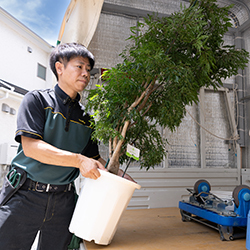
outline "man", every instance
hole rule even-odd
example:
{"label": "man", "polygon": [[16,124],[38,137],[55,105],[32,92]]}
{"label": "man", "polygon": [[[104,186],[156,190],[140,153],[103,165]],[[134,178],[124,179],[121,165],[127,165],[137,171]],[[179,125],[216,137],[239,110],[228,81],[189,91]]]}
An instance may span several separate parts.
{"label": "man", "polygon": [[53,90],[35,90],[26,94],[19,109],[17,123],[17,131],[14,139],[20,143],[17,155],[12,162],[12,167],[16,169],[23,169],[27,175],[26,181],[8,201],[0,207],[0,249],[17,250],[29,250],[39,229],[40,235],[38,249],[43,250],[66,250],[71,238],[68,228],[74,208],[74,190],[71,184],[80,173],[87,178],[97,179],[100,175],[99,169],[105,170],[104,166],[105,162],[100,156],[97,143],[91,139],[92,128],[90,122],[90,117],[79,102],[80,98],[79,92],[83,91],[90,81],[90,72],[94,65],[94,57],[83,45],[75,43],[58,45],[50,55],[50,66],[57,79],[58,83]]}

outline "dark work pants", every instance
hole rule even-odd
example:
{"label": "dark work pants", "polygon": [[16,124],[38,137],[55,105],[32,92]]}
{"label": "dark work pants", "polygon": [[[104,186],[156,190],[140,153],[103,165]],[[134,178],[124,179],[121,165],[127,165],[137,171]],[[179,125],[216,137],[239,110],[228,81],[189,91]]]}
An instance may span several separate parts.
{"label": "dark work pants", "polygon": [[71,240],[71,235],[68,229],[75,205],[74,190],[66,192],[48,193],[41,193],[36,191],[20,189],[14,195],[4,206],[0,207],[0,249],[13,250],[30,250],[37,233],[40,229],[40,235],[38,247],[39,250],[66,250]]}

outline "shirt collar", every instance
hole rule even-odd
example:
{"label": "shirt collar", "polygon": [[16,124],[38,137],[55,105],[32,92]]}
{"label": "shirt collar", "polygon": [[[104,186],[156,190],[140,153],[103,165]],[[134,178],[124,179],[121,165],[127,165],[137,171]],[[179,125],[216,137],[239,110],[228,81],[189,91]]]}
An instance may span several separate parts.
{"label": "shirt collar", "polygon": [[57,96],[60,96],[58,97],[62,100],[63,104],[67,104],[69,102],[73,100],[78,101],[80,100],[80,96],[78,92],[77,95],[75,99],[73,99],[69,96],[60,88],[58,84],[57,84],[54,89]]}

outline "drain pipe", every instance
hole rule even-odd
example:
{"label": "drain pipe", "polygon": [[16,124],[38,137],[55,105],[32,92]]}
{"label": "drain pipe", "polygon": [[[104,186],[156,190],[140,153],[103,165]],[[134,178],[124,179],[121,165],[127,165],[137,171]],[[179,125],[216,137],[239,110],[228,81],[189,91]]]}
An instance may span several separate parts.
{"label": "drain pipe", "polygon": [[[245,147],[245,105],[243,100],[245,95],[244,92],[245,91],[244,89],[243,76],[244,72],[243,70],[239,70],[237,75],[236,78],[238,100],[238,124],[238,131],[240,138],[237,143],[241,146],[239,147]],[[235,48],[237,49],[241,49],[243,48],[242,39],[242,33],[238,31],[236,31],[235,38]]]}
{"label": "drain pipe", "polygon": [[[238,125],[238,133],[240,138],[239,139],[236,144],[237,156],[237,161],[238,179],[238,183],[241,184],[242,182],[242,173],[241,173],[243,165],[242,149],[246,146],[246,126],[245,105],[244,98],[245,94],[244,81],[244,70],[239,69],[237,77],[236,75],[236,77],[235,81],[237,85],[237,95],[238,101],[237,105],[238,109],[237,117]],[[237,29],[236,33],[235,34],[235,48],[238,49],[244,49],[244,45],[243,41],[242,32],[241,32]]]}

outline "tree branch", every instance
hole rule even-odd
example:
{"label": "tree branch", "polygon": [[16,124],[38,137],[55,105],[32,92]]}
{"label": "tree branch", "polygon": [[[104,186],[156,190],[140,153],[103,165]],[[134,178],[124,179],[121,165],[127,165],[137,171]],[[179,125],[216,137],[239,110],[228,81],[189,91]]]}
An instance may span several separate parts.
{"label": "tree branch", "polygon": [[152,82],[148,87],[148,90],[146,96],[143,101],[138,108],[139,113],[145,106],[150,96],[157,88],[155,89],[153,88],[155,84],[156,80],[158,76],[155,76],[154,80]]}
{"label": "tree branch", "polygon": [[112,155],[112,138],[109,138],[109,159],[111,159]]}

